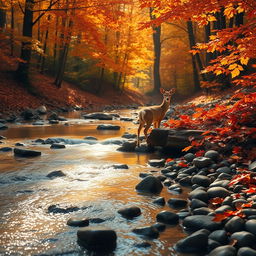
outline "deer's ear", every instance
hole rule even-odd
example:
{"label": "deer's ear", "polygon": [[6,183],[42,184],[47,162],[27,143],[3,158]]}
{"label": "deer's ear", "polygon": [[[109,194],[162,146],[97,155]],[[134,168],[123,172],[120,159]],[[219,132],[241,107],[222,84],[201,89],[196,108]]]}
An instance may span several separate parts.
{"label": "deer's ear", "polygon": [[176,88],[172,88],[170,91],[170,93],[174,94],[176,92]]}
{"label": "deer's ear", "polygon": [[165,93],[165,90],[162,88],[160,88],[160,93],[163,94]]}

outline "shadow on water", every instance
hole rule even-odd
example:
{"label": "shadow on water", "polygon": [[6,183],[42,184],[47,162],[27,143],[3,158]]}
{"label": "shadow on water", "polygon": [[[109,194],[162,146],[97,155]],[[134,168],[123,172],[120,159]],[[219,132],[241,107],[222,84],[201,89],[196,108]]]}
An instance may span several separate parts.
{"label": "shadow on water", "polygon": [[[147,240],[152,246],[148,248],[139,248],[134,245],[146,240],[131,232],[133,228],[149,225],[156,222],[155,217],[157,213],[170,208],[166,206],[162,207],[156,206],[151,202],[158,196],[150,196],[138,194],[134,189],[139,180],[139,173],[155,170],[147,165],[149,159],[163,157],[155,153],[149,154],[125,153],[116,151],[119,145],[103,145],[99,143],[92,145],[83,144],[67,145],[65,149],[52,150],[49,145],[44,145],[33,143],[34,139],[41,138],[58,137],[82,139],[86,136],[94,136],[100,141],[114,137],[121,137],[124,132],[134,133],[137,127],[131,122],[122,122],[118,120],[103,122],[120,125],[121,129],[117,131],[100,131],[95,128],[103,121],[91,121],[78,119],[71,116],[67,125],[63,123],[56,125],[48,125],[39,127],[29,124],[11,125],[9,129],[0,132],[0,135],[8,137],[3,146],[13,146],[18,142],[24,143],[26,148],[36,149],[42,151],[42,156],[34,158],[24,158],[14,157],[12,152],[0,153],[0,251],[0,255],[91,255],[78,245],[76,239],[77,228],[67,226],[66,222],[71,217],[101,218],[103,223],[91,225],[102,225],[115,229],[118,236],[117,248],[113,255],[176,255],[171,246],[184,235],[180,226],[168,227],[166,231],[161,234],[159,239]],[[117,213],[117,209],[134,204],[142,209],[142,215],[132,220],[126,220]],[[78,207],[77,211],[64,214],[49,213],[47,208],[52,205],[57,205],[61,207],[74,206]],[[167,200],[171,197],[186,197],[187,190],[181,195],[170,195],[164,187],[160,195]],[[55,170],[62,170],[65,176],[52,179],[48,178],[47,174]],[[114,169],[112,165],[118,163],[127,164],[130,169]]]}

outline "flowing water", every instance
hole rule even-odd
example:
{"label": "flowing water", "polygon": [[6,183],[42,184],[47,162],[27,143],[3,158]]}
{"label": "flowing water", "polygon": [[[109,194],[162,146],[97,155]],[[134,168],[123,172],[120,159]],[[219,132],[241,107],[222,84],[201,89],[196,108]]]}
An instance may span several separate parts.
{"label": "flowing water", "polygon": [[[119,131],[100,131],[95,128],[104,121],[93,121],[80,119],[78,113],[67,116],[69,125],[62,124],[54,125],[34,126],[30,124],[10,125],[8,130],[0,131],[0,135],[8,137],[0,147],[7,146],[14,147],[15,143],[20,142],[24,143],[26,148],[42,151],[41,157],[29,158],[14,157],[13,152],[0,153],[0,255],[91,255],[77,244],[77,228],[67,226],[66,222],[71,217],[100,218],[106,220],[101,224],[89,224],[109,227],[115,230],[118,236],[117,247],[113,255],[177,255],[171,246],[185,235],[180,226],[170,227],[160,234],[160,239],[148,240],[133,233],[131,229],[155,223],[155,215],[162,210],[172,210],[167,207],[159,207],[151,202],[158,196],[149,196],[138,194],[134,188],[140,180],[139,173],[158,169],[147,166],[148,160],[163,157],[156,154],[126,153],[115,151],[119,146],[114,144],[104,145],[100,142],[109,138],[120,137],[124,132],[135,133],[136,126],[131,122],[122,122],[118,120],[103,122],[122,126]],[[58,137],[78,139],[82,139],[86,136],[94,136],[98,138],[99,143],[91,145],[85,144],[67,145],[65,149],[50,149],[50,145],[33,143],[33,140],[40,138]],[[142,209],[142,215],[132,220],[123,219],[117,212],[119,208],[135,205]],[[80,210],[64,214],[48,213],[48,206],[58,204],[62,206],[77,206]],[[47,174],[56,170],[62,170],[67,176],[52,179],[46,177]],[[164,188],[161,194],[167,200],[171,197],[185,197],[186,193],[178,196],[172,195]],[[139,248],[134,245],[146,240],[153,246],[147,248]],[[129,169],[114,169],[112,164],[128,164]],[[124,111],[119,114],[127,116],[132,115],[131,111]]]}

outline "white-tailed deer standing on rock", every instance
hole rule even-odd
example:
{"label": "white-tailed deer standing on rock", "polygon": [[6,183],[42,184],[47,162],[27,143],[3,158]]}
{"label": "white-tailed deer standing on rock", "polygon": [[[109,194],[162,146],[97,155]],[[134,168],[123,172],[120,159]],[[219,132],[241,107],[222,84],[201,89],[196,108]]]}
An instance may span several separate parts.
{"label": "white-tailed deer standing on rock", "polygon": [[147,107],[142,109],[139,113],[139,125],[137,137],[137,146],[141,145],[140,144],[140,133],[141,129],[145,126],[144,130],[144,134],[147,142],[147,133],[152,123],[153,123],[154,128],[159,128],[161,122],[169,108],[170,104],[171,97],[175,92],[175,88],[174,88],[170,90],[165,90],[162,88],[160,88],[160,91],[163,96],[163,100],[161,105]]}

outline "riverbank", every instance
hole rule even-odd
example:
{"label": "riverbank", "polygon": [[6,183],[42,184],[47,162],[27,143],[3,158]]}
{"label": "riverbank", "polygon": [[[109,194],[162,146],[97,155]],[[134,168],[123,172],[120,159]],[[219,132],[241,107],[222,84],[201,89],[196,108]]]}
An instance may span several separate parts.
{"label": "riverbank", "polygon": [[100,111],[107,107],[111,107],[113,108],[122,106],[143,105],[145,101],[145,97],[138,92],[126,89],[122,92],[119,92],[111,88],[102,91],[101,95],[98,96],[87,92],[68,82],[63,82],[62,87],[58,89],[54,84],[54,78],[37,73],[32,76],[32,85],[36,90],[38,97],[27,92],[23,87],[22,83],[17,82],[13,77],[12,72],[0,72],[0,113],[18,113],[27,108],[35,109],[40,106],[43,105],[50,109],[54,110],[61,109],[70,110],[73,108],[79,108],[88,109],[92,111]]}

